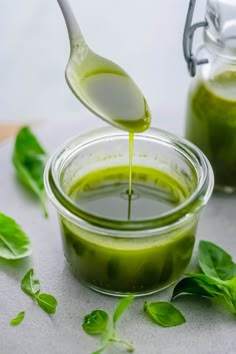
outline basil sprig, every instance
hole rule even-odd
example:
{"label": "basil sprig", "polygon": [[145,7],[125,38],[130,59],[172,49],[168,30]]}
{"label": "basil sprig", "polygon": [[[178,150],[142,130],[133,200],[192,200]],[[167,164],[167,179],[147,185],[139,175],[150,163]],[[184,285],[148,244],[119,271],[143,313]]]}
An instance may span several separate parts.
{"label": "basil sprig", "polygon": [[48,215],[46,204],[46,196],[44,188],[43,177],[44,170],[47,156],[45,151],[37,139],[28,127],[21,128],[16,137],[13,155],[13,163],[15,167],[16,173],[18,177],[21,182],[26,188],[32,192],[39,198],[45,217]]}
{"label": "basil sprig", "polygon": [[100,310],[94,310],[89,314],[85,316],[82,326],[85,332],[90,335],[100,335],[101,343],[101,347],[91,354],[97,354],[102,353],[102,351],[106,349],[109,344],[114,343],[120,343],[126,348],[128,352],[133,352],[134,348],[132,344],[128,341],[122,338],[117,335],[116,326],[118,321],[127,309],[134,299],[134,296],[130,295],[121,300],[118,304],[114,312],[113,316],[109,317],[106,311]]}
{"label": "basil sprig", "polygon": [[172,297],[172,300],[179,296],[188,294],[192,295],[196,295],[213,299],[217,298],[222,300],[226,303],[233,314],[236,314],[236,265],[233,261],[231,256],[228,253],[218,246],[210,242],[204,241],[200,241],[198,253],[198,259],[199,265],[203,273],[190,273],[175,286]]}
{"label": "basil sprig", "polygon": [[21,283],[21,287],[22,291],[33,299],[46,313],[50,314],[54,314],[56,311],[57,305],[57,301],[55,297],[49,294],[44,293],[40,293],[40,284],[38,279],[34,278],[34,273],[33,269],[30,269],[25,275],[22,280]]}

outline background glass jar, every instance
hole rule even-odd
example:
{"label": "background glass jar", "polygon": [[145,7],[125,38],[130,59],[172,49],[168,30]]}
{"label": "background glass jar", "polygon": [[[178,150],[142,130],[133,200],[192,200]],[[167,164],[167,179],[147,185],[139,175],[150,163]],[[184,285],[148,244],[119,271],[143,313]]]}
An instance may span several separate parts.
{"label": "background glass jar", "polygon": [[150,167],[163,172],[179,182],[184,188],[188,196],[183,202],[166,213],[142,220],[121,221],[98,216],[81,209],[68,195],[71,186],[90,172],[99,170],[103,168],[128,165],[128,133],[109,128],[94,131],[74,139],[67,143],[52,156],[47,165],[45,172],[45,185],[49,197],[57,209],[61,228],[65,256],[73,272],[82,283],[93,289],[107,294],[122,295],[129,293],[142,295],[155,292],[166,287],[177,280],[183,273],[190,261],[194,244],[195,235],[200,212],[210,197],[213,186],[213,176],[211,167],[208,161],[198,148],[184,140],[160,130],[153,129],[135,136],[133,165]]}
{"label": "background glass jar", "polygon": [[[208,58],[208,64],[199,67],[196,78],[193,81],[189,92],[186,122],[186,138],[197,145],[205,153],[212,165],[215,177],[216,188],[228,192],[233,192],[236,188],[236,2],[229,0],[208,0],[206,10],[206,21],[199,24],[204,27],[204,49],[199,51],[197,57],[205,59],[202,62],[192,55],[190,48],[189,56],[186,48],[188,47],[191,30],[185,31],[185,57],[188,62],[191,75],[195,75],[195,69],[191,70],[193,64],[206,62],[205,58]],[[196,2],[192,0],[192,5]]]}

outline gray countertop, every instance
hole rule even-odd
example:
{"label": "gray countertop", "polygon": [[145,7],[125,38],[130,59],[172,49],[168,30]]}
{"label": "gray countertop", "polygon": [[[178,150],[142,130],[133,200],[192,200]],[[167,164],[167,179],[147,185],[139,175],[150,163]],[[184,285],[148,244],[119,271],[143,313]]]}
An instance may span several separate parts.
{"label": "gray countertop", "polygon": [[[33,254],[30,259],[16,263],[17,266],[12,266],[2,260],[0,264],[0,282],[1,286],[0,305],[0,332],[1,354],[12,354],[16,351],[20,354],[79,354],[89,354],[97,348],[97,340],[85,334],[81,328],[83,317],[93,309],[100,308],[111,312],[117,302],[115,298],[101,295],[79,284],[70,273],[64,260],[56,214],[53,206],[49,208],[50,216],[47,220],[43,218],[38,204],[18,186],[11,163],[12,141],[10,140],[4,144],[0,146],[0,210],[14,218],[20,223],[32,240],[33,246]],[[162,328],[154,325],[143,315],[142,308],[145,297],[136,300],[132,306],[122,319],[119,327],[121,335],[131,339],[135,346],[137,354],[169,354],[173,353],[190,354],[234,354],[236,349],[234,337],[235,331],[235,318],[223,308],[207,300],[188,297],[178,299],[175,303],[187,318],[187,324],[174,328]],[[236,260],[236,239],[235,235],[236,225],[235,219],[236,197],[214,194],[203,213],[197,235],[195,252],[200,239],[211,240],[230,252]],[[35,305],[20,289],[20,281],[24,273],[32,266],[41,282],[42,290],[53,294],[57,297],[59,304],[57,314],[50,317]],[[52,152],[56,147],[76,132],[80,132],[81,120],[54,125],[47,124],[36,132],[48,150]],[[25,319],[19,327],[12,328],[9,324],[10,319],[23,310],[27,311]],[[171,288],[158,294],[147,297],[149,301],[170,300]],[[107,353],[115,354],[125,352],[113,346]],[[192,267],[196,264],[193,256]],[[88,114],[87,119],[95,119]],[[94,126],[99,124],[94,120]]]}

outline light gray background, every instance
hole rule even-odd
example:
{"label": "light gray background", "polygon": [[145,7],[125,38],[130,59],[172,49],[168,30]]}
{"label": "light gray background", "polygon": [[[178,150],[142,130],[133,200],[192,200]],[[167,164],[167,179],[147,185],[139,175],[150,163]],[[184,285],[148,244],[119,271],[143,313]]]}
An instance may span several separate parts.
{"label": "light gray background", "polygon": [[[190,81],[182,53],[182,34],[189,0],[121,0],[117,1],[105,0],[70,0],[85,37],[90,45],[96,52],[117,62],[129,72],[143,91],[148,101],[153,114],[154,125],[177,132],[182,132],[184,118],[183,118],[187,88]],[[64,79],[64,70],[69,54],[69,46],[66,28],[56,0],[25,0],[17,1],[1,0],[0,9],[0,41],[1,45],[0,66],[0,122],[18,121],[47,120],[57,122],[64,119],[76,119],[82,116],[86,111],[69,90]],[[203,20],[206,0],[198,0],[196,12],[196,19]]]}
{"label": "light gray background", "polygon": [[[12,140],[0,146],[0,211],[10,215],[18,221],[29,235],[33,244],[33,255],[29,260],[17,263],[17,267],[11,266],[6,262],[0,261],[0,354],[65,354],[88,354],[97,348],[96,340],[86,335],[80,328],[84,315],[98,307],[111,312],[118,300],[97,294],[79,284],[68,271],[64,261],[55,211],[51,206],[49,220],[43,219],[37,203],[17,185],[11,164]],[[65,84],[63,72],[68,56],[68,43],[66,31],[56,0],[25,0],[17,1],[1,0],[0,25],[1,52],[0,59],[0,121],[46,120],[36,131],[49,153],[66,139],[73,135],[102,124],[78,103]],[[80,21],[82,29],[92,48],[122,65],[135,79],[146,95],[153,113],[154,125],[179,133],[183,132],[185,99],[189,79],[182,56],[181,40],[188,0],[131,1],[87,0],[83,2],[70,0]],[[187,324],[174,328],[164,329],[152,324],[142,313],[143,299],[138,299],[124,317],[120,326],[120,334],[132,340],[138,354],[235,354],[235,318],[222,308],[206,300],[186,298],[177,300],[176,304],[186,316]],[[196,247],[200,238],[214,241],[230,252],[236,258],[235,196],[228,197],[215,194],[204,212],[198,230]],[[57,315],[50,317],[41,311],[19,288],[20,280],[29,266],[33,266],[45,292],[50,292],[58,298],[59,303]],[[9,327],[9,320],[22,310],[26,310],[26,318],[18,328]],[[149,301],[168,300],[171,293],[170,289],[159,294],[149,297]],[[203,19],[202,8],[206,2],[199,0],[198,18]],[[112,354],[125,352],[112,348],[108,353]]]}

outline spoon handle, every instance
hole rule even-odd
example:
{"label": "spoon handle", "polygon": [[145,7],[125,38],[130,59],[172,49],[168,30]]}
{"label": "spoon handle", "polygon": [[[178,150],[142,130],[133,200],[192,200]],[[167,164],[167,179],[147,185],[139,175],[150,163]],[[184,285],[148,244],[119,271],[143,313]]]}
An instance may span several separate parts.
{"label": "spoon handle", "polygon": [[69,4],[67,0],[57,0],[63,14],[66,24],[69,36],[70,41],[71,45],[72,43],[75,44],[75,42],[79,42],[83,37],[82,33],[77,22],[75,17]]}

